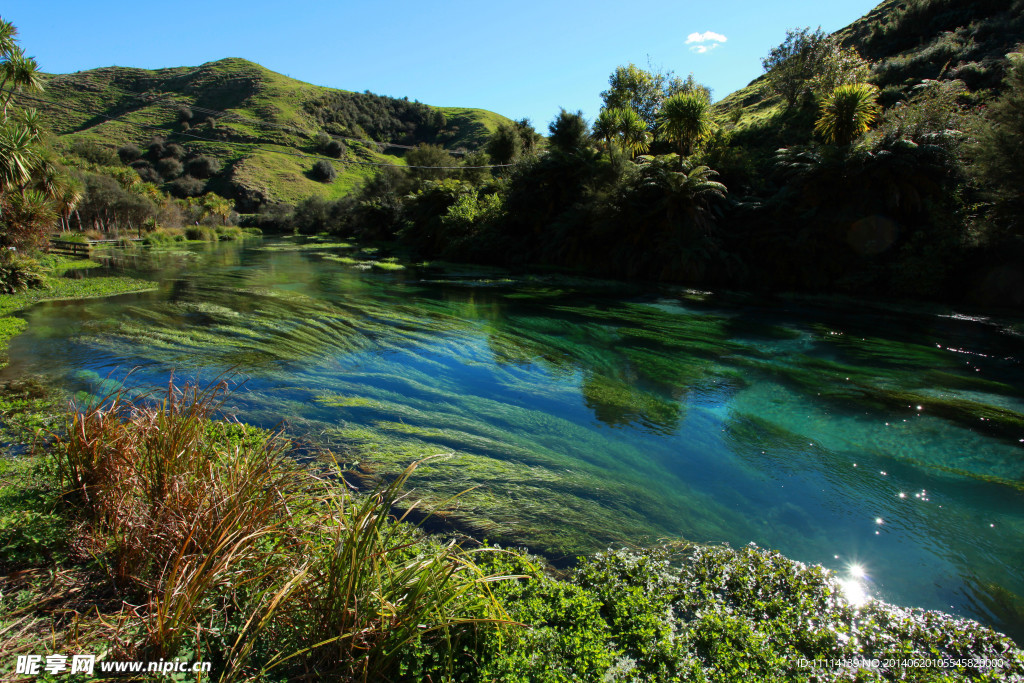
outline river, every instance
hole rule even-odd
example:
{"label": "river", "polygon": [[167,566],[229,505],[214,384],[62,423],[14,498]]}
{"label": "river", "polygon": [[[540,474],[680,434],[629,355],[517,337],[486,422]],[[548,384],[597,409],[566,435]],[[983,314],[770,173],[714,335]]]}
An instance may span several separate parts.
{"label": "river", "polygon": [[872,595],[900,605],[938,609],[979,620],[1024,642],[1024,322],[931,306],[889,305],[825,297],[758,297],[639,286],[554,275],[524,275],[467,266],[399,267],[371,252],[285,240],[186,247],[161,253],[127,252],[83,276],[122,271],[160,281],[159,291],[94,300],[40,304],[24,313],[29,329],[11,342],[8,375],[38,374],[84,397],[103,394],[129,374],[132,386],[165,386],[169,375],[208,381],[226,372],[239,384],[225,408],[240,419],[286,430],[334,450],[344,465],[365,474],[388,473],[424,456],[441,455],[415,473],[413,496],[436,502],[477,486],[448,504],[445,519],[480,538],[529,548],[559,562],[611,545],[651,543],[663,538],[770,547],[800,561],[824,564]]}

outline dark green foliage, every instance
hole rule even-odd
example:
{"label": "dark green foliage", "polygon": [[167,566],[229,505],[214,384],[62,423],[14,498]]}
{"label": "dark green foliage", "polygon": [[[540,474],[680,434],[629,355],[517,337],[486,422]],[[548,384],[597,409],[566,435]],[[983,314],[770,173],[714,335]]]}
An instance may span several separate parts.
{"label": "dark green foliage", "polygon": [[440,179],[454,173],[451,168],[458,165],[455,159],[446,151],[438,145],[420,144],[405,154],[405,161],[411,167],[410,171],[415,178],[428,179]]}
{"label": "dark green foliage", "polygon": [[837,86],[858,83],[867,77],[867,65],[852,48],[842,46],[836,37],[824,33],[820,27],[813,31],[806,27],[802,29],[788,29],[784,42],[772,49],[767,57],[762,60],[762,65],[767,74],[769,88],[775,93],[783,97],[789,106],[795,105],[799,99],[828,94]]}
{"label": "dark green foliage", "polygon": [[71,152],[91,163],[101,166],[114,166],[119,165],[120,161],[117,154],[111,149],[103,145],[91,141],[77,140],[71,146]]}
{"label": "dark green foliage", "polygon": [[328,142],[324,148],[323,153],[330,157],[337,158],[342,157],[345,151],[345,146],[338,140],[333,139]]}
{"label": "dark green foliage", "polygon": [[179,161],[183,159],[187,156],[187,152],[184,147],[176,143],[166,144],[162,152],[162,156],[165,158],[172,158]]}
{"label": "dark green foliage", "polygon": [[77,206],[76,215],[80,221],[83,229],[100,229],[105,231],[122,230],[139,230],[147,219],[156,215],[157,210],[155,204],[147,197],[126,190],[116,181],[108,176],[89,174],[82,179],[85,189],[81,202]]}
{"label": "dark green foliage", "polygon": [[133,144],[129,144],[118,148],[117,153],[122,163],[129,165],[142,157],[142,150],[137,146]]}
{"label": "dark green foliage", "polygon": [[144,159],[140,159],[131,163],[131,167],[136,170],[140,178],[144,182],[149,182],[154,184],[163,182],[163,179],[150,162]]}
{"label": "dark green foliage", "polygon": [[44,281],[44,271],[34,259],[10,251],[3,248],[0,252],[0,294],[12,294],[41,286]]}
{"label": "dark green foliage", "polygon": [[399,168],[387,167],[382,169],[362,186],[355,194],[348,216],[348,222],[352,234],[369,239],[392,239],[403,225],[403,199],[412,190],[412,183],[408,175]]}
{"label": "dark green foliage", "polygon": [[174,196],[179,198],[192,197],[198,196],[204,193],[206,186],[206,182],[200,179],[188,175],[184,175],[168,184],[167,189]]}
{"label": "dark green foliage", "polygon": [[310,235],[326,232],[339,232],[342,226],[341,207],[345,206],[345,201],[333,202],[314,196],[298,203],[295,208],[291,223],[296,233]]}
{"label": "dark green foliage", "polygon": [[186,239],[191,240],[205,241],[214,242],[218,241],[217,231],[212,227],[204,225],[193,225],[186,227],[184,232]]}
{"label": "dark green foliage", "polygon": [[311,177],[316,180],[326,183],[333,182],[337,175],[337,172],[332,163],[325,160],[316,161],[311,170]]}
{"label": "dark green foliage", "polygon": [[487,153],[481,150],[477,150],[466,154],[462,158],[462,162],[467,168],[461,172],[463,178],[474,184],[480,184],[492,176],[489,169],[480,167],[491,165],[491,160]]}
{"label": "dark green foliage", "polygon": [[181,175],[184,169],[182,163],[177,159],[173,157],[166,157],[157,162],[156,169],[161,177],[167,180],[171,180]]}
{"label": "dark green foliage", "polygon": [[188,160],[185,165],[185,169],[188,174],[195,178],[206,179],[216,174],[220,171],[220,163],[215,159],[206,155],[201,155]]}
{"label": "dark green foliage", "polygon": [[1008,55],[1007,75],[1002,95],[989,106],[978,126],[977,141],[972,149],[972,170],[989,193],[994,210],[991,240],[1004,240],[1010,236],[1017,238],[1024,237],[1024,55],[1018,52]]}
{"label": "dark green foliage", "polygon": [[441,111],[417,102],[367,93],[330,93],[306,105],[306,111],[313,115],[324,129],[333,133],[358,137],[366,136],[377,141],[407,144],[444,142],[450,135],[445,129],[446,123],[445,116]]}
{"label": "dark green foliage", "polygon": [[265,205],[256,218],[256,226],[262,231],[268,233],[275,233],[292,232],[294,223],[294,208],[286,204],[278,203]]}
{"label": "dark green foliage", "polygon": [[164,138],[154,137],[147,147],[147,157],[154,163],[164,156],[165,144]]}
{"label": "dark green foliage", "polygon": [[493,162],[500,165],[514,163],[523,153],[523,142],[515,127],[507,124],[500,124],[498,128],[490,137],[486,146],[486,153]]}
{"label": "dark green foliage", "polygon": [[[682,544],[640,551],[614,551],[586,558],[563,580],[550,578],[521,556],[492,553],[486,571],[527,577],[494,586],[513,619],[529,624],[530,628],[484,637],[482,651],[475,659],[463,658],[461,670],[476,680],[529,681],[789,681],[830,680],[840,669],[826,666],[816,671],[799,660],[991,657],[1005,660],[1010,668],[1001,671],[1008,676],[1024,669],[1024,664],[1011,641],[976,624],[933,612],[903,610],[875,601],[855,609],[844,599],[838,581],[821,567],[804,565],[750,545],[740,550]],[[939,680],[941,675],[973,676],[978,672],[966,668],[921,670],[921,680]],[[848,670],[848,681],[887,680],[885,671]]]}
{"label": "dark green foliage", "polygon": [[489,138],[485,148],[488,155],[494,164],[511,164],[522,158],[534,155],[540,138],[528,120],[524,119],[511,124],[500,124],[496,130]]}
{"label": "dark green foliage", "polygon": [[589,126],[581,110],[571,114],[563,108],[555,119],[549,126],[550,135],[549,142],[554,149],[566,154],[572,154],[587,148],[589,141]]}
{"label": "dark green foliage", "polygon": [[898,291],[925,296],[942,289],[964,245],[965,234],[958,216],[956,189],[962,178],[956,158],[947,145],[918,144],[908,140],[880,138],[875,144],[848,148],[812,146],[781,149],[777,157],[779,178],[786,183],[766,207],[775,214],[775,227],[750,236],[750,247],[772,267],[764,272],[776,286],[819,287],[829,285],[843,289],[875,292]]}

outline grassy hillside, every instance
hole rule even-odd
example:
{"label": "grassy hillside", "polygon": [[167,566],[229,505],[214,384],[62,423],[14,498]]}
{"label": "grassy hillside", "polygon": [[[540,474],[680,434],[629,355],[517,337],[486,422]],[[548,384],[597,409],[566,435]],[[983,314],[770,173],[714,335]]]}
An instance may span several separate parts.
{"label": "grassy hillside", "polygon": [[[889,105],[904,98],[910,89],[925,79],[961,79],[973,92],[997,88],[1003,76],[1000,64],[1006,54],[1024,39],[1024,0],[984,0],[976,3],[965,0],[885,0],[865,15],[835,34],[844,45],[851,46],[873,63],[871,80],[882,89],[882,101]],[[770,95],[763,76],[715,104],[717,124],[748,137],[755,146],[771,147],[799,112],[787,112],[781,97]]]}
{"label": "grassy hillside", "polygon": [[[504,117],[486,110],[463,108],[438,108],[386,97],[343,91],[300,82],[243,59],[229,58],[197,66],[153,70],[113,67],[45,77],[46,89],[40,99],[24,102],[39,108],[49,128],[58,136],[58,145],[68,149],[89,141],[113,150],[130,143],[144,149],[156,135],[183,146],[189,157],[205,155],[218,160],[221,169],[203,187],[237,199],[242,210],[252,210],[258,203],[268,201],[295,201],[314,194],[330,198],[340,196],[374,171],[374,164],[402,164],[402,149],[354,141],[358,139],[414,145],[423,142],[441,144],[449,149],[478,149]],[[339,176],[333,183],[320,183],[309,172],[320,154],[314,135],[325,132],[344,140],[344,152],[332,162]]]}

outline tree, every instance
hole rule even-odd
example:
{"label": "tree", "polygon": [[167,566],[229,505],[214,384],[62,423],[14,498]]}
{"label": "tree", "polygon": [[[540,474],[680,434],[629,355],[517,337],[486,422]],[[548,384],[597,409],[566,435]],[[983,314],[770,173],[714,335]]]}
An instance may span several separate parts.
{"label": "tree", "polygon": [[623,147],[633,156],[646,153],[649,147],[651,136],[646,122],[637,112],[630,108],[619,109],[614,112],[617,137]]}
{"label": "tree", "polygon": [[25,91],[39,91],[43,89],[41,77],[36,60],[31,57],[26,57],[21,47],[15,47],[12,51],[5,53],[4,58],[0,65],[0,90],[10,85],[10,89],[3,103],[4,117],[11,99],[16,92]]}
{"label": "tree", "polygon": [[822,135],[827,142],[841,146],[849,145],[859,136],[868,131],[881,112],[881,108],[877,101],[878,89],[868,84],[839,85],[821,103],[820,116],[815,125],[815,131]]}
{"label": "tree", "polygon": [[605,109],[633,109],[650,129],[654,128],[656,115],[665,97],[665,75],[655,74],[629,63],[627,66],[618,66],[609,78],[609,88],[601,93]]}
{"label": "tree", "polygon": [[768,74],[768,85],[773,92],[785,98],[788,105],[793,106],[802,96],[815,95],[822,96],[832,92],[838,85],[847,85],[864,81],[868,74],[868,63],[860,57],[854,49],[841,46],[837,39],[824,33],[820,27],[814,31],[806,27],[802,29],[791,29],[787,31],[785,40],[770,51],[768,56],[762,59],[762,66]]}
{"label": "tree", "polygon": [[503,165],[513,163],[519,159],[523,152],[523,146],[522,139],[514,125],[501,123],[495,131],[489,138],[486,147],[486,152],[495,164]]}
{"label": "tree", "polygon": [[615,111],[614,109],[603,108],[600,112],[593,125],[592,136],[597,140],[603,141],[609,149],[617,132],[617,127]]}
{"label": "tree", "polygon": [[1005,232],[1019,236],[1024,234],[1024,53],[1016,52],[1007,55],[1008,62],[1002,95],[988,106],[985,117],[979,122],[975,143],[971,149],[972,173],[979,179],[994,201],[994,222]]}
{"label": "tree", "polygon": [[405,158],[413,176],[422,179],[438,179],[446,177],[450,173],[449,169],[458,165],[454,158],[441,145],[431,145],[422,143],[406,153]]}
{"label": "tree", "polygon": [[589,138],[588,131],[589,127],[581,111],[571,113],[562,108],[559,114],[549,126],[550,135],[549,140],[552,147],[561,152],[568,154],[573,154],[586,147]]}
{"label": "tree", "polygon": [[699,144],[711,137],[713,126],[710,117],[710,102],[704,91],[694,89],[676,94],[666,100],[659,114],[659,134],[666,139],[679,145],[681,153],[685,156],[691,155]]}

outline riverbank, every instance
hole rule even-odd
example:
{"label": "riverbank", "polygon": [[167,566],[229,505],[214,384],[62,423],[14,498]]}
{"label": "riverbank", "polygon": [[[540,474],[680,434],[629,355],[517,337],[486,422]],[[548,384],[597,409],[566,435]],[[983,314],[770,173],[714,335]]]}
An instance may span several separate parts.
{"label": "riverbank", "polygon": [[[302,469],[288,455],[294,445],[281,435],[216,418],[224,387],[172,389],[150,397],[159,404],[114,395],[104,411],[62,412],[60,398],[29,382],[5,386],[2,408],[8,451],[0,461],[0,649],[11,656],[3,675],[13,677],[14,655],[97,654],[102,661],[180,659],[212,662],[214,678],[225,680],[289,680],[306,675],[393,680],[810,680],[1001,680],[1024,673],[1024,654],[1011,641],[972,621],[864,600],[827,570],[751,546],[737,550],[681,543],[600,553],[557,576],[535,557],[486,545],[468,549],[388,515],[401,495],[416,499],[416,463],[372,493],[350,491],[326,451]],[[32,440],[30,433],[45,425],[55,435]],[[867,665],[842,670],[835,660]],[[987,671],[968,660],[989,660]],[[907,661],[933,662],[919,668]]]}
{"label": "riverbank", "polygon": [[157,288],[157,283],[125,276],[67,277],[69,273],[79,272],[101,267],[101,263],[88,259],[77,259],[48,255],[41,259],[41,286],[12,294],[0,294],[0,365],[5,364],[2,359],[9,340],[24,331],[26,324],[24,320],[13,315],[38,303],[47,301],[74,300],[112,296],[120,294],[149,291]]}

